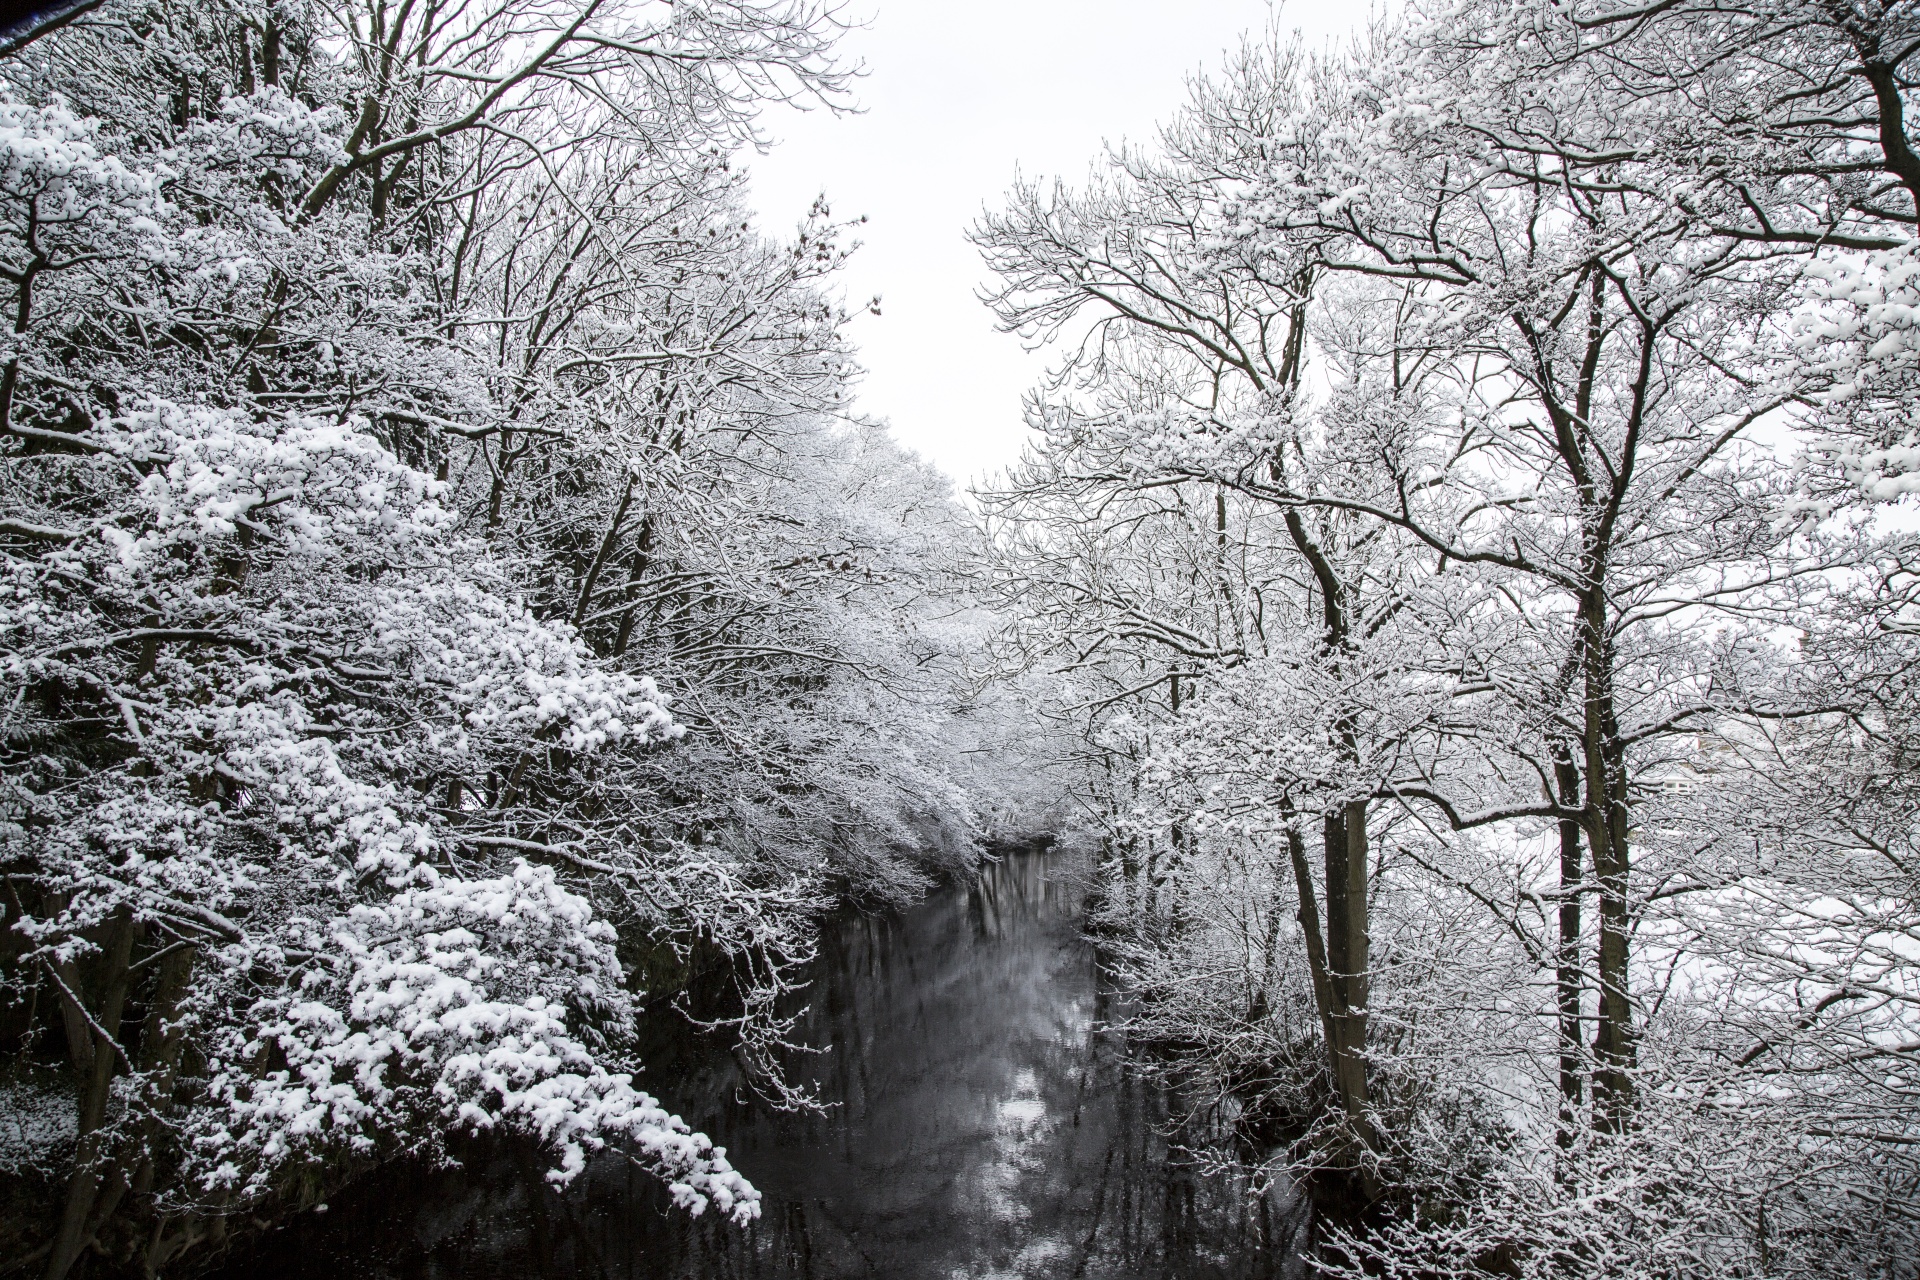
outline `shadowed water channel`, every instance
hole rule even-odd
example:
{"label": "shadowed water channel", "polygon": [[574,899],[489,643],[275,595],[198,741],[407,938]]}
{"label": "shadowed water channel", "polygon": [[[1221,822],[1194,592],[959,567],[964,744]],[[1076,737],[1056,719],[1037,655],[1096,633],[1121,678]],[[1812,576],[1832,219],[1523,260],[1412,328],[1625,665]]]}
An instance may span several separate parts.
{"label": "shadowed water channel", "polygon": [[470,1154],[463,1169],[384,1172],[250,1248],[221,1273],[228,1280],[316,1277],[446,1278],[605,1277],[609,1280],[880,1277],[884,1280],[1087,1277],[1249,1280],[1296,1271],[1280,1264],[1278,1217],[1237,1178],[1203,1173],[1162,1135],[1168,1102],[1161,1089],[1127,1068],[1125,1047],[1100,1028],[1108,1011],[1092,948],[1078,934],[1078,895],[1055,879],[1050,856],[1013,855],[965,886],[942,889],[903,914],[842,917],[824,935],[799,1039],[828,1051],[803,1060],[798,1071],[828,1108],[820,1114],[779,1113],[754,1099],[730,1063],[699,1072],[700,1085],[676,1092],[663,1069],[653,1085],[690,1123],[711,1135],[764,1194],[763,1217],[746,1230],[670,1211],[653,1181],[616,1160],[601,1160],[564,1196],[545,1190],[538,1153],[503,1147]]}

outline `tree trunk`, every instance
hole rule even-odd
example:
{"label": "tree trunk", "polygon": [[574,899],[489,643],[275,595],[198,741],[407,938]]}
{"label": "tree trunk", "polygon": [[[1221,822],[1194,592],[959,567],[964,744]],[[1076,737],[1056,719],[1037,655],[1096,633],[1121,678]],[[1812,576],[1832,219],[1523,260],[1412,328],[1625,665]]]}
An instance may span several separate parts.
{"label": "tree trunk", "polygon": [[188,946],[161,959],[151,1006],[142,1035],[140,1068],[147,1080],[150,1102],[157,1115],[147,1125],[148,1149],[142,1151],[140,1163],[133,1179],[133,1191],[144,1192],[150,1188],[154,1170],[150,1146],[158,1121],[157,1116],[168,1107],[186,1038],[186,1026],[179,1009],[190,988],[196,951]]}
{"label": "tree trunk", "polygon": [[[1370,1098],[1365,1055],[1367,1018],[1365,1000],[1366,897],[1365,806],[1363,802],[1325,820],[1323,834],[1329,856],[1329,885],[1339,884],[1341,901],[1337,908],[1329,891],[1329,928],[1324,935],[1303,839],[1294,829],[1287,832],[1288,851],[1297,888],[1298,912],[1335,1093],[1358,1151],[1379,1149],[1369,1113]],[[1362,1192],[1370,1200],[1381,1194],[1378,1179],[1362,1159],[1356,1159]],[[1359,893],[1353,893],[1352,851],[1356,841],[1346,813],[1356,806],[1360,811],[1357,827]],[[1354,897],[1359,901],[1358,942],[1364,964],[1358,975],[1346,968],[1354,959]],[[1338,916],[1345,921],[1338,927],[1342,949],[1337,960],[1326,942],[1336,931],[1331,922]],[[1358,977],[1359,1004],[1350,1003],[1356,992],[1354,977]]]}
{"label": "tree trunk", "polygon": [[1615,715],[1611,687],[1613,649],[1605,630],[1604,603],[1592,596],[1583,605],[1586,680],[1585,715],[1586,828],[1599,901],[1598,954],[1599,1004],[1594,1044],[1594,1098],[1601,1126],[1617,1132],[1625,1127],[1632,1089],[1631,1076],[1635,1055],[1629,972],[1629,913],[1628,890],[1630,863],[1625,751]]}
{"label": "tree trunk", "polygon": [[[70,962],[52,961],[51,970],[59,981],[58,999],[70,1062],[79,1079],[84,1083],[91,1078],[94,1053],[94,1034],[83,1007],[78,1001],[85,999],[84,987],[77,966]],[[68,905],[69,895],[59,892],[45,894],[44,911],[49,918],[58,916]]]}
{"label": "tree trunk", "polygon": [[1338,1088],[1337,1046],[1340,1040],[1335,1021],[1335,1007],[1328,962],[1310,870],[1306,857],[1304,841],[1297,831],[1288,829],[1287,842],[1297,890],[1297,918],[1302,929],[1317,1011],[1321,1020],[1324,1040],[1329,1052],[1329,1067]]}
{"label": "tree trunk", "polygon": [[1367,1113],[1370,1100],[1366,1060],[1369,982],[1368,887],[1368,849],[1365,802],[1351,802],[1322,821],[1327,903],[1326,949],[1334,1042],[1330,1047],[1330,1061],[1342,1105],[1357,1133],[1372,1146],[1371,1128]]}
{"label": "tree trunk", "polygon": [[114,916],[103,962],[103,996],[93,1032],[95,1037],[91,1072],[81,1099],[77,1146],[64,1209],[49,1257],[44,1280],[63,1280],[91,1239],[95,1204],[108,1173],[106,1145],[102,1133],[112,1081],[121,1053],[116,1037],[129,987],[129,965],[136,927],[129,909],[122,907]]}
{"label": "tree trunk", "polygon": [[[1558,910],[1558,945],[1556,953],[1556,988],[1558,1009],[1560,1109],[1558,1143],[1564,1148],[1573,1145],[1575,1118],[1583,1097],[1581,1029],[1581,906],[1578,894],[1583,868],[1580,823],[1572,817],[1559,819],[1561,900]],[[1579,774],[1569,749],[1557,746],[1554,762],[1558,804],[1569,811],[1579,807]]]}
{"label": "tree trunk", "polygon": [[583,577],[572,619],[575,628],[582,626],[587,616],[600,575],[612,557],[630,504],[637,478],[630,469],[618,503],[596,553]]}
{"label": "tree trunk", "polygon": [[628,602],[622,613],[611,652],[614,657],[624,656],[630,642],[638,605],[635,597],[638,587],[651,564],[654,526],[651,511],[641,517],[627,586]]}

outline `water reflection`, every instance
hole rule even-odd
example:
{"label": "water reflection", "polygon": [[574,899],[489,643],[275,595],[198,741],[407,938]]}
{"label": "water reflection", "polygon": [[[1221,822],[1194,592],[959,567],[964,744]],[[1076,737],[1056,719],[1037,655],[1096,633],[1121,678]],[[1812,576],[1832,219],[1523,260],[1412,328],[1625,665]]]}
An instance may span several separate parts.
{"label": "water reflection", "polygon": [[1282,1234],[1267,1202],[1249,1198],[1238,1179],[1201,1172],[1162,1136],[1168,1101],[1158,1088],[1127,1068],[1124,1047],[1098,1029],[1107,1011],[1093,952],[1076,933],[1077,902],[1047,855],[1019,855],[988,869],[971,888],[945,890],[900,916],[846,918],[826,936],[799,1038],[829,1050],[802,1061],[799,1072],[829,1108],[816,1115],[778,1114],[754,1099],[731,1063],[715,1063],[670,1101],[718,1142],[765,1194],[763,1218],[747,1231],[671,1213],[651,1181],[613,1160],[595,1165],[565,1197],[545,1190],[537,1153],[495,1146],[456,1170],[386,1174],[258,1246],[230,1277],[604,1277],[622,1280],[837,1280],[840,1276],[912,1280],[1207,1278],[1246,1280],[1291,1273],[1268,1243]]}

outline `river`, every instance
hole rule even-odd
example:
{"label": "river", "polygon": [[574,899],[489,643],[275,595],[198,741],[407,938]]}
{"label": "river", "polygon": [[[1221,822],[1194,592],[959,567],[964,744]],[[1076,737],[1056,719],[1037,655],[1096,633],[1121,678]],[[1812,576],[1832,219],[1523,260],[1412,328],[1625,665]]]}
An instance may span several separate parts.
{"label": "river", "polygon": [[650,1086],[720,1145],[764,1194],[762,1218],[746,1230],[671,1212],[653,1181],[616,1159],[601,1159],[563,1196],[544,1188],[537,1152],[500,1145],[468,1152],[460,1169],[387,1169],[229,1258],[221,1280],[525,1280],[532,1277],[609,1280],[961,1280],[1255,1280],[1299,1273],[1277,1242],[1299,1225],[1231,1174],[1209,1173],[1165,1134],[1170,1103],[1163,1088],[1129,1066],[1127,1048],[1106,1026],[1109,1000],[1092,948],[1081,935],[1078,894],[1059,878],[1053,854],[1018,854],[987,867],[971,885],[945,887],[904,913],[841,916],[825,931],[797,1038],[823,1051],[802,1059],[796,1072],[826,1107],[812,1115],[776,1111],[757,1099],[728,1059],[676,1077],[698,1081],[677,1092],[665,1071]]}

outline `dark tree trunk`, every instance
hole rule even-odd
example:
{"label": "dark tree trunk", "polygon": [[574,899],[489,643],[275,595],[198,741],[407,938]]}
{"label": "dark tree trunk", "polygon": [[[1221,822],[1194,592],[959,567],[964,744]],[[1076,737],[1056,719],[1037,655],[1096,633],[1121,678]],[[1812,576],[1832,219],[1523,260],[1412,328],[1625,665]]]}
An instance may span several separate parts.
{"label": "dark tree trunk", "polygon": [[[1559,819],[1561,896],[1558,912],[1558,944],[1556,954],[1556,989],[1558,1010],[1560,1111],[1558,1140],[1562,1147],[1572,1146],[1576,1115],[1583,1099],[1581,1008],[1582,982],[1581,957],[1581,907],[1579,895],[1583,866],[1580,823],[1573,817]],[[1554,762],[1558,804],[1570,811],[1579,808],[1579,774],[1569,748],[1557,747]]]}
{"label": "dark tree trunk", "polygon": [[92,1028],[95,1039],[90,1074],[82,1093],[76,1150],[66,1201],[48,1259],[45,1280],[63,1280],[92,1238],[96,1202],[110,1177],[122,1174],[113,1164],[102,1132],[113,1078],[122,1051],[116,1037],[128,993],[130,960],[136,927],[129,909],[122,907],[113,918],[103,960],[102,977],[103,996]]}
{"label": "dark tree trunk", "polygon": [[1329,1047],[1330,1062],[1342,1106],[1357,1133],[1372,1146],[1371,1124],[1367,1114],[1370,1102],[1366,1057],[1369,989],[1368,870],[1366,803],[1350,802],[1323,820],[1323,847],[1327,904],[1326,945],[1333,1040]]}
{"label": "dark tree trunk", "polygon": [[1599,903],[1598,940],[1599,1005],[1595,1033],[1594,1099],[1601,1126],[1616,1131],[1625,1128],[1631,1097],[1635,1046],[1629,972],[1629,809],[1626,791],[1626,750],[1619,731],[1612,696],[1613,652],[1605,626],[1604,604],[1595,593],[1583,602],[1582,632],[1585,649],[1585,718],[1586,827]]}

